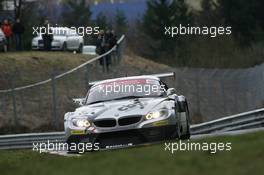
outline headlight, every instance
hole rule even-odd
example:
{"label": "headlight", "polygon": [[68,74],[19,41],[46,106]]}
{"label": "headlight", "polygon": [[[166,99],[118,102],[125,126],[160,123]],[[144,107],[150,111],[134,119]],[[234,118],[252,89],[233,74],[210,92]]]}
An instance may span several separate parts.
{"label": "headlight", "polygon": [[149,120],[159,118],[167,115],[168,113],[168,111],[164,109],[157,111],[148,113],[145,117],[146,120]]}
{"label": "headlight", "polygon": [[75,125],[77,127],[86,127],[86,128],[90,126],[91,125],[89,121],[86,119],[73,119],[72,121],[73,125]]}

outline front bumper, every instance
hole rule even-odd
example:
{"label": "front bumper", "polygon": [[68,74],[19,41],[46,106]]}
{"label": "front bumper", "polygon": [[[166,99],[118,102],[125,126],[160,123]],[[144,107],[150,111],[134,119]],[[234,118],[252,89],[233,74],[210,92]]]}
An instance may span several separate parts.
{"label": "front bumper", "polygon": [[83,134],[72,135],[68,137],[67,142],[68,144],[73,143],[98,143],[100,148],[110,148],[126,146],[136,145],[144,143],[173,139],[178,137],[177,132],[177,125],[164,125],[166,126],[162,126],[146,128],[134,129],[119,131],[100,133],[94,133],[82,135]]}

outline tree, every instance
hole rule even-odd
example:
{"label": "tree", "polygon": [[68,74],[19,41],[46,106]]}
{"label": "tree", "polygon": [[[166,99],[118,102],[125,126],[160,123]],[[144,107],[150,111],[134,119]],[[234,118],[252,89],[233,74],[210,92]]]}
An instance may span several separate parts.
{"label": "tree", "polygon": [[3,3],[2,5],[3,1],[4,0],[0,0],[0,10],[3,10]]}
{"label": "tree", "polygon": [[64,9],[62,13],[63,19],[64,20],[63,22],[65,25],[76,26],[76,27],[88,25],[91,23],[90,20],[92,13],[91,13],[89,4],[87,4],[85,0],[65,0],[63,1],[64,7]]}
{"label": "tree", "polygon": [[188,13],[188,9],[186,4],[185,4],[184,0],[149,0],[147,3],[147,9],[144,15],[143,19],[142,28],[145,34],[152,40],[148,42],[153,54],[158,57],[164,55],[171,55],[173,56],[176,45],[179,47],[181,43],[181,39],[178,37],[173,38],[169,37],[164,34],[165,30],[164,29],[165,27],[174,26],[179,26],[180,24],[185,25],[189,24],[191,21],[191,17]]}
{"label": "tree", "polygon": [[218,10],[221,17],[224,20],[225,24],[231,26],[234,36],[243,44],[248,44],[253,41],[257,39],[256,35],[255,35],[257,30],[262,30],[263,33],[264,25],[264,10],[263,12],[264,5],[264,1],[256,0],[251,0],[250,2],[247,0],[219,0],[218,3]]}
{"label": "tree", "polygon": [[14,6],[15,8],[14,9],[15,19],[20,18],[21,13],[22,1],[23,0],[14,0]]}
{"label": "tree", "polygon": [[99,15],[96,16],[96,21],[95,19],[96,27],[97,25],[100,29],[107,30],[105,29],[109,28],[109,23],[108,25],[107,17],[101,12],[97,14]]}
{"label": "tree", "polygon": [[118,9],[117,9],[115,17],[115,30],[117,34],[121,35],[126,33],[128,29],[128,23],[125,15],[123,11]]}

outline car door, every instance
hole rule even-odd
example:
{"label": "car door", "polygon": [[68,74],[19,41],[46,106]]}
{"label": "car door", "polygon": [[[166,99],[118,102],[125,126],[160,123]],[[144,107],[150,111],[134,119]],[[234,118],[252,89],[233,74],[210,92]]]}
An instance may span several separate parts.
{"label": "car door", "polygon": [[77,49],[75,50],[79,49],[79,44],[80,46],[79,41],[79,35],[77,34],[75,34],[74,37],[73,41],[74,39],[73,44],[74,49]]}
{"label": "car door", "polygon": [[66,42],[67,44],[67,49],[72,50],[73,48],[73,41],[74,43],[73,38],[73,34],[71,33],[70,32],[67,36]]}

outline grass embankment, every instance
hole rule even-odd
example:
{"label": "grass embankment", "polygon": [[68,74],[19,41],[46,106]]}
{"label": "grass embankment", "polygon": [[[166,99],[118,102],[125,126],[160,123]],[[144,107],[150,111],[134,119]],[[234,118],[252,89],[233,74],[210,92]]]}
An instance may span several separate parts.
{"label": "grass embankment", "polygon": [[118,150],[110,151],[87,153],[80,157],[65,157],[54,155],[33,152],[29,150],[25,151],[0,151],[0,170],[1,174],[8,175],[10,174],[15,175],[32,175],[36,174],[43,175],[49,174],[50,175],[91,174],[111,174],[115,175],[120,174],[132,175],[147,174],[157,175],[164,174],[176,175],[178,174],[195,175],[199,174],[208,175],[232,175],[237,174],[242,175],[255,174],[253,175],[263,174],[264,170],[263,162],[264,158],[263,140],[264,132],[259,132],[239,136],[221,137],[200,140],[194,142],[204,142],[211,143],[215,142],[232,143],[232,150],[227,152],[219,152],[215,154],[199,151],[181,152],[179,151],[172,154],[167,151],[164,151],[164,145],[163,144],[152,146]]}
{"label": "grass embankment", "polygon": [[10,82],[8,82],[8,78],[13,78],[15,86],[26,85],[30,83],[34,83],[51,77],[52,73],[57,73],[65,71],[75,67],[83,63],[91,58],[91,56],[84,55],[80,54],[75,54],[67,52],[49,52],[33,51],[28,52],[20,52],[0,53],[0,89],[5,89],[10,86]]}
{"label": "grass embankment", "polygon": [[[0,53],[0,89],[6,89],[11,88],[12,81],[15,87],[27,85],[45,80],[50,78],[52,74],[59,74],[67,71],[91,59],[93,56],[79,54],[75,54],[68,52],[52,52],[32,51],[28,52],[18,52]],[[51,123],[53,116],[52,108],[53,104],[52,97],[51,83],[47,83],[47,84],[25,90],[19,91],[16,92],[16,105],[18,126],[14,126],[14,117],[12,96],[8,93],[0,94],[0,133],[13,133],[28,132],[32,131],[37,132],[46,131],[50,130],[53,126]],[[58,98],[57,101],[57,112],[61,126],[63,116],[65,112],[71,110],[72,97],[78,97],[78,92],[84,94],[83,90],[85,85],[83,81],[86,69],[85,68],[72,74],[56,82],[56,94]],[[61,131],[62,127],[59,128]]]}

